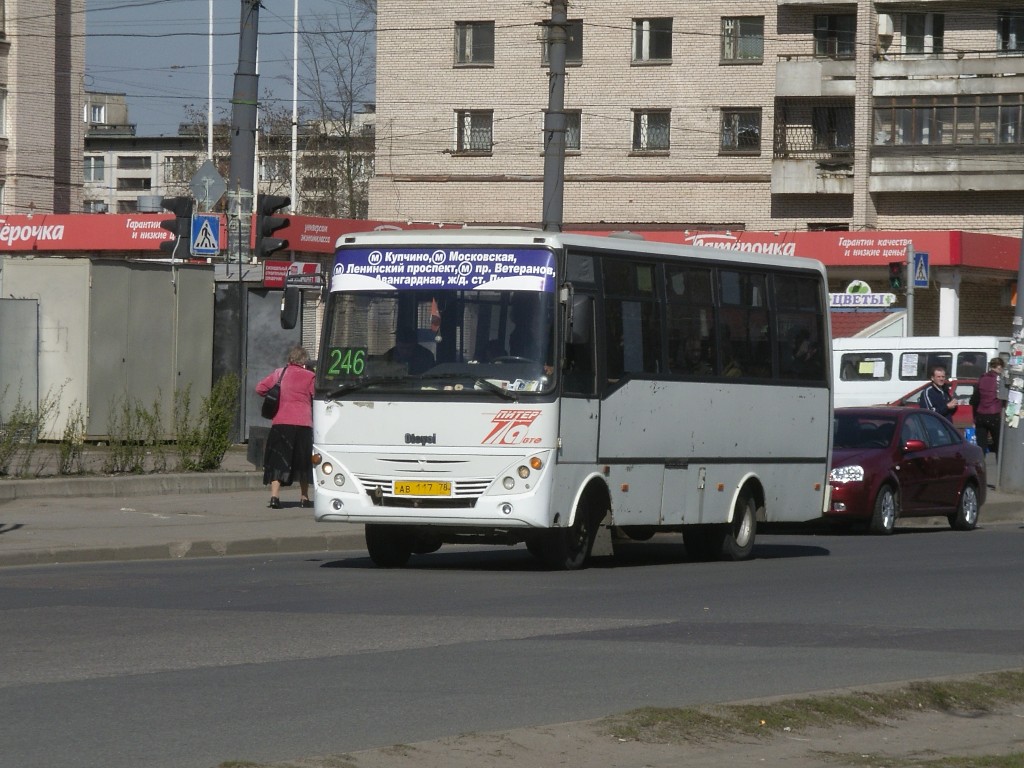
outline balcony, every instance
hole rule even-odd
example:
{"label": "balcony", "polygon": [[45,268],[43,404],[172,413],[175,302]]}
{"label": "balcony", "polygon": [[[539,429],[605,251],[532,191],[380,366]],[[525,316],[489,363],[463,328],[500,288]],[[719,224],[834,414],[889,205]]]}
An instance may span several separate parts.
{"label": "balcony", "polygon": [[853,97],[855,93],[855,60],[803,55],[786,54],[780,55],[776,70],[776,97]]}
{"label": "balcony", "polygon": [[974,51],[960,50],[929,54],[886,54],[872,63],[873,97],[921,95],[938,95],[1004,93],[1024,91],[1024,52]]}
{"label": "balcony", "polygon": [[775,112],[771,188],[772,194],[853,194],[854,141],[854,99],[838,99],[780,98],[776,100]]}

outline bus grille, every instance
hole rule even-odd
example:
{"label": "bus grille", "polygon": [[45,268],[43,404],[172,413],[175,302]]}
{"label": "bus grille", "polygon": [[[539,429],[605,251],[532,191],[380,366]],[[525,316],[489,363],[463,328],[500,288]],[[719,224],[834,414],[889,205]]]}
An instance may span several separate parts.
{"label": "bus grille", "polygon": [[357,479],[365,488],[375,505],[380,506],[424,508],[440,507],[451,508],[471,508],[475,506],[476,501],[490,485],[493,479],[468,479],[452,481],[452,495],[447,497],[395,496],[393,490],[393,480],[390,478],[366,475],[356,475]]}

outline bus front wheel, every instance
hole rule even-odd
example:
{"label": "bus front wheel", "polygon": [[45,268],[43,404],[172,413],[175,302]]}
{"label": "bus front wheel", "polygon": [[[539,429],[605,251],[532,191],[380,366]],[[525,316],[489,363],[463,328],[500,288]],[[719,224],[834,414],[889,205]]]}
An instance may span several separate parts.
{"label": "bus front wheel", "polygon": [[411,556],[413,547],[411,538],[400,528],[396,526],[373,524],[366,524],[365,529],[365,539],[369,555],[374,564],[382,568],[392,568],[404,566]]}
{"label": "bus front wheel", "polygon": [[595,516],[585,509],[579,509],[572,525],[566,528],[557,528],[547,531],[539,548],[541,561],[549,570],[577,570],[585,567],[593,547],[597,532],[598,522]]}

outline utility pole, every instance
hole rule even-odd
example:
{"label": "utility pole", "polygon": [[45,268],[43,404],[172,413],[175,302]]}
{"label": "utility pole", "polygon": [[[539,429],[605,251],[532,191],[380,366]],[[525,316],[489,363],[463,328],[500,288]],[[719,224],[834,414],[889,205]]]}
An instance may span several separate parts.
{"label": "utility pole", "polygon": [[1016,291],[1017,297],[1012,325],[1010,358],[1006,367],[1009,380],[1009,395],[1001,437],[1001,447],[998,453],[999,462],[998,485],[1000,490],[1006,492],[1024,492],[1024,424],[1020,423],[1024,415],[1021,408],[1024,395],[1024,233],[1022,233]]}
{"label": "utility pole", "polygon": [[[237,356],[241,389],[239,394],[235,441],[242,442],[246,439],[246,394],[249,390],[246,374],[247,362],[246,350],[247,344],[246,292],[241,273],[248,259],[254,195],[253,184],[255,161],[255,137],[257,122],[258,79],[257,64],[258,27],[260,0],[241,0],[241,15],[238,63],[233,86],[230,146],[230,176],[228,181],[229,197],[228,258],[237,253],[238,282],[237,287]],[[230,227],[231,218],[237,222],[237,227]]]}
{"label": "utility pole", "polygon": [[233,89],[230,146],[231,155],[228,188],[235,191],[235,199],[232,206],[242,224],[237,235],[247,237],[233,249],[229,242],[229,253],[247,253],[253,201],[253,182],[255,159],[255,136],[257,121],[258,77],[256,64],[260,0],[241,0],[241,15],[238,62]]}
{"label": "utility pole", "polygon": [[564,167],[566,120],[564,104],[566,43],[568,22],[566,0],[551,0],[551,20],[547,24],[547,39],[549,71],[549,100],[544,122],[544,167],[542,217],[542,228],[547,231],[561,231],[563,222]]}
{"label": "utility pole", "polygon": [[908,243],[906,249],[905,287],[906,295],[906,336],[914,337],[914,292],[915,288],[914,283],[915,278],[914,269],[914,248],[912,243]]}

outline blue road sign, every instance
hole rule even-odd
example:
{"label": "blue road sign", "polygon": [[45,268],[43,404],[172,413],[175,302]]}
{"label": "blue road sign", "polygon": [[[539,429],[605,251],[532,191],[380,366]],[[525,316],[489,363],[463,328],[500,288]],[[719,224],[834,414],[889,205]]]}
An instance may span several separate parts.
{"label": "blue road sign", "polygon": [[923,253],[915,252],[913,259],[913,284],[915,288],[929,288],[929,253]]}
{"label": "blue road sign", "polygon": [[191,236],[191,253],[196,256],[217,256],[220,252],[220,216],[213,214],[197,214],[192,217]]}

